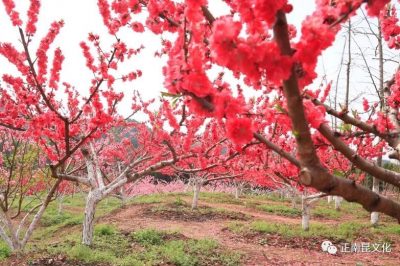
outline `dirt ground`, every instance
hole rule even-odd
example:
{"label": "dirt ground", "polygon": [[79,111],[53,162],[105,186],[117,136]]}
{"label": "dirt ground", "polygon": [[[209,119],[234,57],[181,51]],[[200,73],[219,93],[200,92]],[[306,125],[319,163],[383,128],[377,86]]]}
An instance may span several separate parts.
{"label": "dirt ground", "polygon": [[[216,240],[228,249],[237,251],[242,253],[245,257],[244,265],[396,265],[400,265],[400,252],[399,247],[393,245],[391,253],[341,253],[340,251],[335,255],[331,255],[322,251],[320,245],[324,239],[313,238],[305,240],[300,238],[286,239],[274,236],[270,236],[268,240],[268,244],[260,244],[260,236],[256,234],[242,237],[227,230],[227,225],[233,219],[224,219],[224,217],[218,217],[207,220],[198,221],[195,216],[193,219],[180,219],[173,215],[163,214],[158,217],[155,215],[149,215],[149,205],[137,205],[119,210],[103,218],[100,222],[113,224],[121,230],[127,232],[144,228],[154,228],[162,230],[167,230],[178,231],[186,237],[198,239],[203,238],[211,238]],[[250,209],[243,206],[215,203],[204,203],[201,205],[216,208],[222,208],[231,211],[242,213],[253,218],[289,224],[299,224],[299,218],[284,217]],[[329,224],[336,224],[341,221],[330,220],[324,219],[323,222]]]}
{"label": "dirt ground", "polygon": [[[339,251],[336,255],[331,255],[322,251],[321,244],[325,239],[317,238],[303,238],[299,237],[287,238],[272,234],[251,233],[243,235],[234,233],[228,229],[228,224],[236,221],[245,224],[255,220],[260,220],[297,226],[301,223],[299,217],[292,218],[268,213],[241,205],[222,203],[201,202],[199,214],[191,212],[186,213],[175,212],[174,208],[160,209],[155,212],[153,210],[161,205],[157,204],[138,204],[130,205],[114,211],[99,219],[96,223],[109,224],[116,226],[119,230],[128,234],[139,229],[151,228],[162,230],[177,231],[182,239],[188,238],[197,239],[209,238],[217,241],[225,248],[243,254],[243,265],[267,265],[372,265],[387,265],[400,266],[400,246],[393,245],[391,253],[343,253]],[[68,260],[65,256],[51,257],[44,257],[30,262],[29,255],[18,257],[12,257],[3,265],[7,266],[36,265],[67,266],[77,265],[82,266],[104,266],[100,264],[87,264],[80,262]],[[59,239],[60,236],[80,230],[80,226],[72,226],[56,232],[51,239]],[[312,219],[333,226],[343,222],[347,219],[330,220],[326,218],[322,219],[314,218]],[[216,209],[224,209],[226,212],[209,212]],[[189,205],[190,198],[183,200]]]}

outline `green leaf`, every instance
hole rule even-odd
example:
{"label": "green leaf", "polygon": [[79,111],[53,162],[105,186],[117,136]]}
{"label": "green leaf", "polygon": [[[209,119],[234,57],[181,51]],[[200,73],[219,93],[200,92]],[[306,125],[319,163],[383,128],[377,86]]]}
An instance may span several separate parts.
{"label": "green leaf", "polygon": [[167,92],[161,92],[162,97],[168,97],[175,98],[179,98],[183,95],[178,94],[174,94]]}

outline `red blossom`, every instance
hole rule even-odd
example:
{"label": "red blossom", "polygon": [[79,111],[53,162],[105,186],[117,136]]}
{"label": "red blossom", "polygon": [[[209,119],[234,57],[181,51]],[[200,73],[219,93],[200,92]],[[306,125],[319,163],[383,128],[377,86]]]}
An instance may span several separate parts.
{"label": "red blossom", "polygon": [[391,0],[369,0],[368,3],[368,15],[371,16],[379,16],[379,15],[381,11],[390,1]]}
{"label": "red blossom", "polygon": [[38,60],[38,82],[41,83],[45,82],[46,79],[45,76],[47,72],[47,68],[48,58],[47,53],[49,49],[51,44],[52,44],[59,33],[61,28],[63,27],[64,23],[63,21],[59,21],[57,22],[53,22],[47,34],[41,41],[38,49],[36,53]]}
{"label": "red blossom", "polygon": [[62,53],[61,49],[57,48],[59,49],[56,49],[54,54],[53,65],[51,70],[51,74],[49,84],[50,87],[56,89],[58,88],[58,83],[60,79],[60,73],[62,65],[62,63],[64,60],[65,59]]}
{"label": "red blossom", "polygon": [[86,65],[92,72],[96,72],[97,71],[97,67],[94,66],[94,59],[90,52],[90,48],[89,47],[85,42],[81,42],[80,45],[81,49],[82,47],[83,54],[86,60]]}
{"label": "red blossom", "polygon": [[39,0],[30,0],[31,3],[28,12],[28,21],[26,27],[26,33],[30,35],[34,35],[36,31],[36,24],[38,20],[38,16],[40,8],[40,4],[41,5]]}
{"label": "red blossom", "polygon": [[20,26],[22,25],[22,21],[19,16],[19,14],[16,10],[15,12],[15,4],[13,0],[3,0],[3,3],[5,7],[6,11],[6,12],[10,18],[13,25],[14,26]]}
{"label": "red blossom", "polygon": [[232,118],[227,120],[226,125],[226,129],[227,135],[232,141],[238,145],[240,145],[250,142],[253,137],[252,121],[248,118]]}

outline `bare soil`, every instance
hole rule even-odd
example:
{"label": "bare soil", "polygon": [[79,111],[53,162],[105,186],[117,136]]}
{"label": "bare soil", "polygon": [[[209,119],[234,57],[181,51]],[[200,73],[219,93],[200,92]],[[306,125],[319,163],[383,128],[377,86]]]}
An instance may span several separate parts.
{"label": "bare soil", "polygon": [[[118,227],[120,230],[129,232],[146,228],[154,228],[160,230],[168,230],[180,232],[184,237],[197,239],[204,238],[209,238],[217,240],[221,245],[231,250],[238,251],[244,255],[243,265],[359,265],[391,265],[396,266],[400,265],[400,250],[398,246],[392,244],[392,253],[339,253],[336,255],[332,255],[322,252],[320,245],[324,239],[320,238],[303,238],[297,237],[291,238],[287,238],[276,235],[268,235],[256,233],[243,236],[232,233],[227,227],[228,223],[234,221],[234,219],[217,215],[204,220],[202,219],[183,217],[177,217],[177,213],[159,213],[155,215],[149,211],[150,205],[136,205],[125,209],[114,212],[112,216],[106,216],[99,222],[106,223],[110,223]],[[300,223],[299,218],[284,217],[267,213],[236,205],[215,203],[202,203],[202,207],[222,208],[232,212],[238,212],[247,217],[249,216],[257,219],[261,219],[295,225]],[[336,224],[343,221],[328,220],[328,223]],[[319,220],[326,223],[327,219]]]}

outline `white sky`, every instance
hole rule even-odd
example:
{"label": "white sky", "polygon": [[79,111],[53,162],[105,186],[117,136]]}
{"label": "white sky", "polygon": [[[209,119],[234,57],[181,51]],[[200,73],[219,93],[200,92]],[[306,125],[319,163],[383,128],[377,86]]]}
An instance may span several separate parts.
{"label": "white sky", "polygon": [[[97,0],[42,0],[42,6],[39,18],[38,28],[31,51],[37,48],[37,44],[46,33],[51,23],[56,20],[64,19],[65,25],[52,48],[61,47],[66,58],[63,64],[63,71],[60,79],[76,86],[82,94],[86,94],[92,77],[90,71],[86,68],[79,44],[82,40],[86,40],[88,32],[99,34],[102,38],[102,47],[108,47],[113,38],[108,35],[98,11]],[[123,68],[125,73],[133,69],[141,69],[144,75],[131,84],[118,86],[118,89],[124,91],[126,97],[119,110],[126,115],[130,112],[130,98],[133,90],[138,88],[143,98],[148,99],[158,97],[163,90],[163,77],[161,69],[165,63],[165,59],[155,58],[153,53],[160,48],[160,37],[150,33],[142,34],[136,34],[129,30],[117,35],[131,47],[136,49],[142,44],[146,47],[139,56],[135,57],[130,63]],[[318,72],[322,78],[325,72],[330,80],[336,80],[345,37],[341,33],[333,47],[326,51],[320,61]],[[12,27],[2,3],[0,3],[0,42],[11,42],[21,48],[17,29]],[[371,92],[367,96],[372,99],[373,90],[369,79],[360,66],[364,63],[358,59],[354,59],[354,63],[359,65],[351,76],[351,85],[358,89],[352,91],[351,95],[356,96],[360,91]],[[294,10],[288,17],[289,22],[296,25],[300,33],[300,23],[305,16],[312,13],[315,1],[293,0]],[[226,5],[221,0],[211,0],[208,5],[215,17],[227,13]],[[361,37],[360,42],[362,49],[373,56],[375,42]],[[25,16],[29,1],[15,1],[23,20],[26,21]],[[6,66],[10,65],[0,57],[0,75],[11,72]],[[388,65],[386,69],[388,78],[396,66]],[[340,85],[344,88],[344,67]],[[358,53],[358,48],[353,46],[353,51]],[[315,84],[321,83],[320,77]],[[138,17],[138,20],[143,20],[143,17]],[[370,61],[376,67],[376,62]],[[343,96],[343,92],[338,95]]]}

